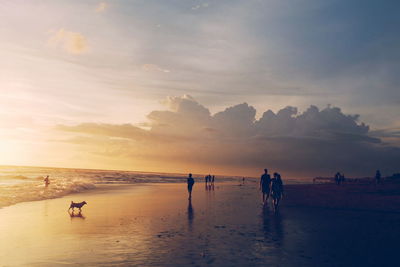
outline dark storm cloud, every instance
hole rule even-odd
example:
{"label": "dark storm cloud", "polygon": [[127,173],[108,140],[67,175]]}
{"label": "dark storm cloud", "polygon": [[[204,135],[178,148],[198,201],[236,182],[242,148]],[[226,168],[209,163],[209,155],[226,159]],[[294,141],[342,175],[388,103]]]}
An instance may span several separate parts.
{"label": "dark storm cloud", "polygon": [[235,105],[213,115],[203,106],[189,96],[183,97],[170,97],[165,102],[171,110],[161,111],[154,111],[149,114],[150,130],[144,130],[132,125],[83,124],[75,126],[59,126],[60,130],[84,133],[93,136],[107,136],[111,138],[122,137],[132,141],[128,144],[124,144],[125,148],[131,149],[134,156],[134,150],[140,150],[141,155],[155,160],[189,162],[216,167],[220,166],[246,169],[268,167],[285,170],[286,174],[294,175],[329,174],[340,169],[350,175],[368,175],[377,167],[389,172],[395,172],[400,154],[400,149],[384,142],[379,138],[370,134],[368,126],[359,121],[359,115],[348,115],[343,113],[340,108],[329,106],[321,110],[315,106],[311,106],[305,111],[300,113],[295,107],[286,107],[275,113],[270,110],[266,111],[259,120],[255,118],[256,110],[245,103]]}

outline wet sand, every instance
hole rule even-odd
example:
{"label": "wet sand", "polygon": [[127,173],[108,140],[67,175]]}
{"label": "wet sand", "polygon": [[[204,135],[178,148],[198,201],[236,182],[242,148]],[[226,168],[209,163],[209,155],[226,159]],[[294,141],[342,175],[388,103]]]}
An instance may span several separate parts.
{"label": "wet sand", "polygon": [[[287,186],[286,194],[279,213],[275,214],[271,209],[262,207],[256,183],[248,183],[243,186],[228,183],[216,184],[214,190],[205,190],[204,184],[195,183],[191,204],[187,198],[186,184],[148,184],[119,187],[114,190],[97,190],[56,199],[24,203],[0,209],[0,266],[7,266],[222,266],[395,266],[397,262],[400,214],[392,211],[382,210],[367,211],[337,206],[326,208],[315,204],[311,197],[306,201],[298,196],[315,194],[313,187],[300,185]],[[66,212],[71,200],[78,201],[86,200],[89,204],[83,208],[82,217],[72,217]]]}
{"label": "wet sand", "polygon": [[320,184],[306,185],[308,184],[287,185],[286,190],[289,196],[285,204],[290,206],[313,207],[353,210],[363,211],[392,212],[400,212],[400,182],[388,182],[379,185],[373,184],[344,184],[340,185],[332,184]]}

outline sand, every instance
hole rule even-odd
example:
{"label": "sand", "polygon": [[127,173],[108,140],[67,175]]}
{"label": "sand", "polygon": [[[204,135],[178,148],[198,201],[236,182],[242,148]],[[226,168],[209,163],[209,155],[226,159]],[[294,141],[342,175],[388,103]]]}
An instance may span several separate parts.
{"label": "sand", "polygon": [[285,204],[289,206],[314,207],[337,209],[342,209],[360,211],[393,212],[400,212],[400,182],[387,182],[384,184],[379,185],[371,184],[346,184],[342,185],[328,184],[303,185],[299,184],[295,185],[287,185],[286,188],[289,197]]}
{"label": "sand", "polygon": [[[255,182],[241,186],[230,183],[217,184],[213,190],[205,190],[204,184],[195,183],[192,202],[188,202],[186,184],[150,184],[119,186],[112,188],[102,188],[57,199],[23,203],[0,209],[0,266],[234,266],[394,266],[397,262],[400,214],[391,208],[386,210],[375,207],[370,211],[364,206],[362,211],[357,205],[347,208],[341,201],[328,207],[321,200],[322,190],[331,198],[333,190],[343,190],[342,188],[307,185],[288,185],[279,213],[274,213],[272,209],[261,205],[259,192]],[[66,211],[71,200],[78,201],[87,201],[88,205],[83,208],[82,217],[71,217]],[[398,200],[383,198],[392,206]]]}

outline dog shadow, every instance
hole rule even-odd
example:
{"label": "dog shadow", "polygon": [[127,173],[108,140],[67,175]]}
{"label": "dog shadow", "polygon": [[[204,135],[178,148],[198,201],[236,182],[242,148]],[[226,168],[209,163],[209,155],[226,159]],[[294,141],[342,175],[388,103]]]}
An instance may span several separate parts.
{"label": "dog shadow", "polygon": [[70,216],[71,220],[75,218],[83,219],[84,220],[86,218],[82,213],[80,210],[78,213],[75,213],[72,209],[72,213],[71,211],[68,211],[68,212]]}

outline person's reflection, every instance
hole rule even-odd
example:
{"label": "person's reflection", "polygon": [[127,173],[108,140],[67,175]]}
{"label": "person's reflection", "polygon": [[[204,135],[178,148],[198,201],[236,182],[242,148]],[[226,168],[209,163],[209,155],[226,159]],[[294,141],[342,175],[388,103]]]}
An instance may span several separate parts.
{"label": "person's reflection", "polygon": [[192,231],[192,228],[194,216],[194,210],[192,204],[191,199],[189,199],[188,206],[187,210],[188,218],[189,231]]}
{"label": "person's reflection", "polygon": [[270,237],[270,231],[271,233],[270,224],[270,213],[268,205],[264,205],[262,208],[262,226],[264,234],[265,239],[269,239]]}
{"label": "person's reflection", "polygon": [[281,214],[278,209],[278,211],[275,212],[271,219],[273,227],[274,227],[274,235],[276,239],[278,244],[281,245],[284,239],[283,219],[283,218]]}
{"label": "person's reflection", "polygon": [[209,209],[211,209],[213,207],[214,203],[213,204],[215,197],[214,185],[210,184],[211,185],[207,185],[206,190],[207,207]]}
{"label": "person's reflection", "polygon": [[268,206],[264,206],[262,212],[262,227],[264,234],[265,240],[269,242],[272,242],[275,246],[279,247],[282,245],[284,238],[284,233],[282,216],[279,211],[277,212],[272,212],[269,208]]}
{"label": "person's reflection", "polygon": [[74,213],[74,211],[70,212],[72,211],[68,211],[68,212],[70,216],[71,220],[75,218],[85,219],[86,218],[81,212],[80,210],[78,213]]}

